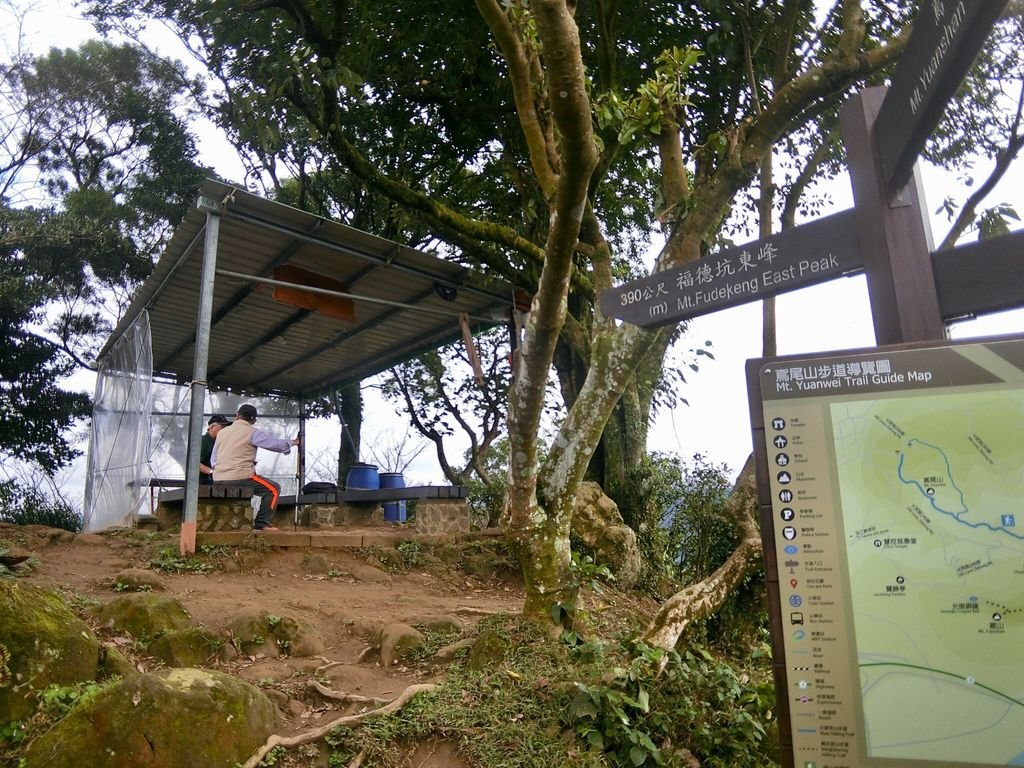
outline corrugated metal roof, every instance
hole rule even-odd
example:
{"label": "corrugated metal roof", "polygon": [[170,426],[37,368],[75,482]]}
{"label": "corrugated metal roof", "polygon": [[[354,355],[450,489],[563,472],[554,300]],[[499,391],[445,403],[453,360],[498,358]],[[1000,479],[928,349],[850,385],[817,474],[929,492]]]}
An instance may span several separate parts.
{"label": "corrugated metal roof", "polygon": [[[512,288],[465,268],[347,226],[257,196],[227,184],[208,179],[199,194],[221,204],[207,381],[213,388],[306,397],[371,376],[409,358],[461,337],[458,314],[469,314],[474,329],[503,322],[512,303]],[[202,272],[206,214],[193,206],[177,228],[164,253],[100,354],[104,356],[140,312],[149,309],[152,332],[154,374],[184,382],[192,378],[200,281]],[[354,323],[273,299],[274,286],[235,275],[271,279],[282,265],[296,266],[342,282],[354,296]],[[363,297],[397,303],[402,306],[367,302]]]}

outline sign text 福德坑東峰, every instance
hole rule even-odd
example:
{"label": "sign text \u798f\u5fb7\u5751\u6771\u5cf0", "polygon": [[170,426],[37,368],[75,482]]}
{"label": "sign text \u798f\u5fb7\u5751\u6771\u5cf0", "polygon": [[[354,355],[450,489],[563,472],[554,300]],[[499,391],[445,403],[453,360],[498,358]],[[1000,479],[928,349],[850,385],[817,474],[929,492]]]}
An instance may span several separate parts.
{"label": "sign text \u798f\u5fb7\u5751\u6771\u5cf0", "polygon": [[854,213],[848,210],[757,241],[740,247],[728,249],[685,266],[665,270],[601,293],[601,309],[605,314],[645,327],[665,325],[839,277],[862,269],[862,263]]}

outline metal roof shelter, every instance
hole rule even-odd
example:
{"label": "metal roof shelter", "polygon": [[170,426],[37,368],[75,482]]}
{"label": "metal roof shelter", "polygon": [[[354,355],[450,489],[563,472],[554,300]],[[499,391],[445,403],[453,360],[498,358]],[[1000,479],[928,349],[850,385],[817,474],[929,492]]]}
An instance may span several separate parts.
{"label": "metal roof shelter", "polygon": [[[217,206],[220,221],[216,249],[216,277],[213,281],[207,379],[214,387],[306,398],[358,381],[460,337],[459,313],[467,313],[473,326],[493,325],[507,319],[512,300],[511,288],[465,268],[347,226],[254,195],[230,185],[208,179],[200,191],[200,200]],[[149,311],[153,352],[153,374],[184,382],[192,379],[195,364],[197,308],[201,292],[207,213],[194,206],[178,226],[166,250],[99,355],[106,355],[143,309]],[[354,319],[350,321],[276,300],[274,274],[287,265],[342,283],[354,297]]]}
{"label": "metal roof shelter", "polygon": [[100,353],[100,364],[135,337],[138,320],[148,319],[152,356],[152,376],[190,384],[191,395],[181,550],[195,552],[199,449],[206,387],[306,400],[370,376],[417,355],[460,338],[464,327],[485,328],[508,320],[513,303],[512,288],[460,266],[330,220],[255,196],[233,185],[207,179],[154,269]]}

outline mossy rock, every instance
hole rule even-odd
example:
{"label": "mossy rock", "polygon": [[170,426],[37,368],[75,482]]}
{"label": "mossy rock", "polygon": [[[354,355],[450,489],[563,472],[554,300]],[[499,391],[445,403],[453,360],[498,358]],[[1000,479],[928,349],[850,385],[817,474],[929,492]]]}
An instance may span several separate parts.
{"label": "mossy rock", "polygon": [[220,658],[223,640],[215,634],[205,629],[194,627],[189,627],[184,629],[167,632],[155,639],[147,648],[148,653],[169,667],[193,667],[202,666]]}
{"label": "mossy rock", "polygon": [[186,668],[149,673],[115,683],[72,709],[67,716],[30,746],[25,755],[25,768],[182,768],[222,768],[244,762],[270,736],[275,720],[275,707],[259,689],[230,675],[209,670]]}
{"label": "mossy rock", "polygon": [[471,669],[480,670],[494,667],[502,663],[508,655],[511,649],[511,642],[509,638],[494,630],[485,629],[478,636],[470,648],[468,665]]}
{"label": "mossy rock", "polygon": [[120,591],[165,591],[165,585],[159,575],[150,570],[134,568],[129,568],[118,573],[114,579],[114,588]]}
{"label": "mossy rock", "polygon": [[182,605],[174,597],[144,593],[134,593],[120,596],[103,605],[93,609],[93,613],[102,624],[120,632],[127,632],[136,639],[146,642],[166,632],[190,627],[190,618]]}
{"label": "mossy rock", "polygon": [[586,481],[580,484],[576,497],[572,520],[572,533],[578,537],[586,547],[595,553],[595,558],[609,567],[614,574],[620,588],[629,588],[635,584],[642,569],[642,560],[634,531],[626,526],[616,503],[605,494],[598,483]]}
{"label": "mossy rock", "polygon": [[281,656],[312,656],[322,654],[325,649],[325,643],[314,625],[303,619],[274,616],[265,611],[243,613],[231,620],[227,627],[234,637],[236,647],[245,655],[274,657]]}
{"label": "mossy rock", "polygon": [[34,710],[38,693],[50,685],[72,685],[96,678],[101,655],[101,646],[89,626],[75,616],[56,593],[38,587],[5,580],[0,582],[0,724],[28,717]]}
{"label": "mossy rock", "polygon": [[124,678],[133,677],[139,674],[133,662],[118,649],[114,647],[106,646],[101,649],[100,667],[98,679],[110,680],[116,678]]}
{"label": "mossy rock", "polygon": [[407,660],[426,645],[426,637],[416,629],[408,625],[400,623],[394,623],[386,626],[381,630],[379,645],[380,653],[380,662],[383,667],[388,667],[400,661]]}

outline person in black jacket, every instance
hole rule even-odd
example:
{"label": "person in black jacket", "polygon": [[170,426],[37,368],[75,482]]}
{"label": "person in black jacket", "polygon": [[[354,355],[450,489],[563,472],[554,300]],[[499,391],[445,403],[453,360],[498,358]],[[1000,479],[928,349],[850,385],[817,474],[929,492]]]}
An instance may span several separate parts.
{"label": "person in black jacket", "polygon": [[220,430],[231,423],[227,418],[221,415],[214,415],[208,421],[208,428],[202,437],[199,469],[200,475],[199,480],[201,484],[213,484],[212,453],[216,437]]}

